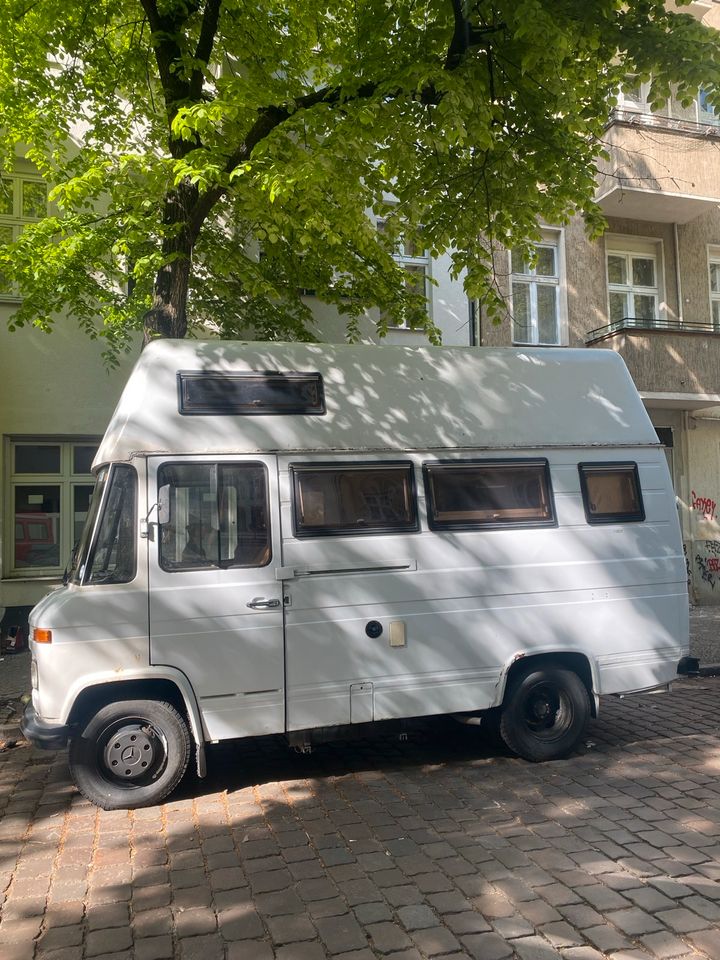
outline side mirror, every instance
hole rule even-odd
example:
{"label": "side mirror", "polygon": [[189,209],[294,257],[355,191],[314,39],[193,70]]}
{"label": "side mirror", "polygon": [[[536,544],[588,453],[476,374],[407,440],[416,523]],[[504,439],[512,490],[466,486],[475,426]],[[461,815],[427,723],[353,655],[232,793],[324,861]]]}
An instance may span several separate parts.
{"label": "side mirror", "polygon": [[166,524],[170,522],[170,485],[166,484],[159,488],[158,492],[157,511],[157,522],[162,525]]}

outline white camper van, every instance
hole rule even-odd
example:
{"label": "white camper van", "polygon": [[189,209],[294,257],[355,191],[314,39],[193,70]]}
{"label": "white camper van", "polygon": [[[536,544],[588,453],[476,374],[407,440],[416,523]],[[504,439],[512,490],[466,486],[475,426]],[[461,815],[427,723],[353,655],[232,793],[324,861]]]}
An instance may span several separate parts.
{"label": "white camper van", "polygon": [[56,750],[69,743],[71,771],[80,790],[102,808],[131,808],[158,802],[179,783],[194,747],[199,775],[205,773],[205,744],[233,738],[282,733],[303,744],[323,728],[448,713],[467,720],[493,710],[509,748],[532,762],[563,757],[576,746],[602,695],[667,687],[689,651],[686,571],[672,486],[663,450],[622,360],[609,350],[473,349],[158,341],[142,352],[95,458],[96,491],[67,584],[38,603],[31,616],[33,697],[23,727],[32,742]]}

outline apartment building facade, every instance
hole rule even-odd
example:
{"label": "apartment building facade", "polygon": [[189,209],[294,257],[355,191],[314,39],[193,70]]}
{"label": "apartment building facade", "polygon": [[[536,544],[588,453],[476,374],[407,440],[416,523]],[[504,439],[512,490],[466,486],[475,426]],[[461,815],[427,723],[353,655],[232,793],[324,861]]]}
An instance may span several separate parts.
{"label": "apartment building facade", "polygon": [[[513,252],[501,251],[494,260],[498,283],[507,300],[507,314],[498,326],[480,319],[480,345],[556,344],[617,351],[626,362],[667,453],[680,512],[692,600],[701,603],[720,603],[720,117],[702,90],[689,107],[672,100],[660,111],[652,112],[647,101],[648,87],[629,80],[610,116],[605,135],[606,158],[599,160],[596,198],[607,217],[608,228],[601,240],[590,240],[579,216],[563,228],[546,227],[532,264]],[[693,3],[691,12],[707,21],[718,19],[718,3]]]}

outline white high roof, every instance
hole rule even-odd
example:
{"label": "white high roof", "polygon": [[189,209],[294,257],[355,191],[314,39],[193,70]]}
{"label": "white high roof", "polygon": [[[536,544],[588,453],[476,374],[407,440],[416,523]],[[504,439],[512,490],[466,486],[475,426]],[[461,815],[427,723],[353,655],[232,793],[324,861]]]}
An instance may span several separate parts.
{"label": "white high roof", "polygon": [[[519,349],[253,343],[233,341],[156,340],[144,350],[129,379],[98,452],[95,464],[132,458],[136,454],[200,454],[320,451],[324,452],[438,450],[456,448],[535,449],[554,446],[657,445],[657,437],[622,359],[610,350],[549,348]],[[177,371],[234,372],[240,371],[321,372],[327,411],[325,415],[181,415],[178,410]]]}

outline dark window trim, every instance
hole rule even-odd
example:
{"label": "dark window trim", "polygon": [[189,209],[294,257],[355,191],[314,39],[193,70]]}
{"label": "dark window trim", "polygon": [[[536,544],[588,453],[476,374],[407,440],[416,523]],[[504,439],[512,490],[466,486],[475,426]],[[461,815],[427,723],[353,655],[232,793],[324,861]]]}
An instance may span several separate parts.
{"label": "dark window trim", "polygon": [[[578,463],[578,469],[584,510],[587,523],[593,525],[609,524],[621,522],[643,522],[646,518],[637,462],[623,461],[604,461],[602,462],[594,462]],[[612,473],[620,471],[632,472],[634,479],[639,507],[637,511],[632,512],[592,514],[589,509],[589,498],[587,484],[587,473]]]}
{"label": "dark window trim", "polygon": [[[303,372],[295,371],[249,371],[230,373],[222,371],[182,370],[177,372],[178,406],[179,413],[184,416],[229,416],[233,415],[254,416],[270,416],[303,414],[312,415],[325,415],[326,409],[323,378],[321,373],[314,371]],[[265,405],[241,403],[232,403],[230,398],[223,404],[193,402],[188,399],[186,385],[198,381],[208,380],[231,381],[252,380],[314,382],[317,388],[318,395],[317,404],[296,402],[282,407],[271,404]]]}
{"label": "dark window trim", "polygon": [[[167,466],[203,466],[213,468],[216,496],[220,488],[219,479],[219,470],[226,467],[249,466],[262,467],[265,484],[265,498],[267,514],[269,555],[266,561],[261,564],[243,564],[231,562],[201,564],[178,561],[171,566],[167,566],[163,561],[161,538],[162,534],[161,528],[158,538],[157,559],[159,568],[167,573],[213,571],[230,569],[235,570],[261,569],[271,564],[273,560],[273,556],[271,502],[269,484],[269,474],[266,463],[261,461],[205,460],[200,461],[190,460],[169,460],[161,462],[156,471],[155,482],[158,490],[160,486],[161,471]],[[218,516],[220,515],[218,502]]]}
{"label": "dark window trim", "polygon": [[[296,538],[305,539],[316,537],[361,536],[378,536],[396,533],[417,533],[420,528],[414,465],[412,461],[370,461],[334,462],[330,461],[295,463],[289,464],[292,487],[292,511],[293,533]],[[304,472],[349,472],[366,470],[401,469],[405,470],[409,479],[409,490],[412,513],[412,522],[407,524],[386,524],[361,527],[353,526],[305,526],[300,530],[298,526],[298,499],[299,495],[298,474]]]}
{"label": "dark window trim", "polygon": [[[545,528],[558,526],[549,462],[546,458],[475,458],[471,459],[446,459],[422,462],[423,478],[425,492],[428,527],[432,530],[447,531]],[[495,466],[499,467],[528,466],[537,466],[541,468],[547,492],[549,517],[543,520],[507,520],[483,521],[485,520],[449,522],[436,520],[433,515],[434,502],[430,475],[434,467],[450,467]]]}

